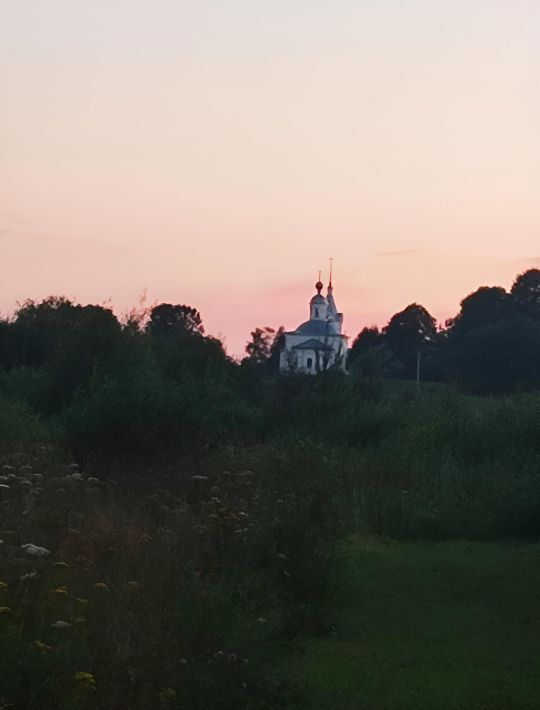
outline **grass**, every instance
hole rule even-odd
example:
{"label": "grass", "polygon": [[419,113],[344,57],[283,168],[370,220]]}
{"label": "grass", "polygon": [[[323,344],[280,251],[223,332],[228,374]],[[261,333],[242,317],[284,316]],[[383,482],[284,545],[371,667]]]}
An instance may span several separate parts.
{"label": "grass", "polygon": [[304,693],[306,709],[331,708],[342,710],[491,710],[532,709],[540,706],[540,544],[530,544],[453,542],[445,543],[401,543],[372,538],[353,537],[342,546],[329,605],[334,616],[335,631],[329,638],[308,640],[303,646],[304,654],[297,670]]}

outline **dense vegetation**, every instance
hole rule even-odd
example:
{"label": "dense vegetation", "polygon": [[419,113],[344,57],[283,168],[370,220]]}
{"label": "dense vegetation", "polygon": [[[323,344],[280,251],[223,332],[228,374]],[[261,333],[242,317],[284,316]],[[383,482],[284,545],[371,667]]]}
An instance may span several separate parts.
{"label": "dense vegetation", "polygon": [[407,378],[415,377],[420,363],[423,379],[455,382],[468,391],[480,394],[497,394],[538,389],[540,385],[540,269],[531,269],[517,276],[509,293],[500,287],[482,287],[462,300],[459,313],[442,326],[438,326],[435,320],[423,306],[412,304],[392,317],[382,332],[375,326],[365,328],[353,342],[349,362],[362,369],[375,367],[388,376]]}
{"label": "dense vegetation", "polygon": [[[39,708],[242,708],[308,708],[303,677],[278,659],[300,656],[305,637],[331,638],[336,626],[328,602],[335,584],[334,553],[338,541],[351,534],[409,541],[536,539],[540,531],[540,396],[533,391],[540,382],[537,352],[539,274],[530,272],[518,278],[511,294],[482,291],[464,300],[460,314],[441,332],[416,305],[393,318],[384,332],[364,332],[353,347],[350,376],[330,370],[315,377],[274,377],[281,330],[255,329],[246,359],[239,365],[226,356],[220,341],[205,335],[200,315],[191,307],[163,304],[120,323],[109,310],[56,298],[22,304],[14,318],[0,324],[0,707]],[[433,368],[433,384],[383,379],[390,360],[402,363],[394,372],[404,377],[414,371],[418,349]],[[473,392],[505,392],[499,397],[480,397]]]}

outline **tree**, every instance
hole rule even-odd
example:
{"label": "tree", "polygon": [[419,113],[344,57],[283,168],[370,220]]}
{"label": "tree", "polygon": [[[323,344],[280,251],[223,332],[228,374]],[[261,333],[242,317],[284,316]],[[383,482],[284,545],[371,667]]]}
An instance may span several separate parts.
{"label": "tree", "polygon": [[76,390],[86,384],[96,370],[117,370],[125,364],[122,328],[111,310],[95,305],[82,306],[62,297],[49,297],[41,302],[27,301],[17,310],[14,320],[8,324],[7,341],[3,356],[4,365],[13,368],[22,367],[41,368],[49,384],[49,388],[42,398],[42,404],[48,411],[57,411],[73,394]]}
{"label": "tree", "polygon": [[414,377],[416,370],[416,365],[419,354],[426,353],[436,345],[437,335],[436,321],[423,306],[413,303],[400,312],[394,315],[388,324],[383,330],[388,346],[394,354],[405,366],[404,377]]}
{"label": "tree", "polygon": [[460,311],[457,316],[446,323],[449,337],[458,340],[462,338],[471,331],[479,327],[499,322],[510,314],[510,307],[508,295],[505,289],[501,287],[492,287],[482,286],[461,301],[460,306]]}
{"label": "tree", "polygon": [[164,303],[152,308],[149,321],[146,327],[147,331],[150,335],[162,337],[174,337],[193,334],[203,335],[204,331],[201,315],[196,309],[186,305],[175,305]]}
{"label": "tree", "polygon": [[275,333],[270,349],[270,355],[268,359],[268,367],[271,372],[278,373],[279,369],[281,352],[284,347],[285,343],[284,327],[280,326]]}
{"label": "tree", "polygon": [[531,269],[517,276],[511,289],[511,296],[516,308],[518,312],[536,319],[540,318],[540,269]]}
{"label": "tree", "polygon": [[382,334],[377,326],[372,326],[368,327],[364,327],[354,340],[348,356],[348,362],[350,366],[362,355],[363,355],[373,348],[382,345],[384,342],[384,335]]}
{"label": "tree", "polygon": [[229,364],[221,341],[211,336],[205,336],[201,316],[198,310],[188,305],[161,304],[151,309],[150,318],[146,326],[146,332],[150,337],[151,346],[158,359],[159,365],[166,376],[175,379],[183,372],[188,371],[200,375],[205,374],[210,366],[220,368]]}
{"label": "tree", "polygon": [[471,331],[465,338],[458,365],[458,372],[471,391],[480,394],[499,394],[512,392],[517,389],[529,390],[540,387],[540,324],[525,316],[516,316],[494,324],[489,324]]}
{"label": "tree", "polygon": [[273,349],[277,336],[275,329],[267,326],[265,327],[257,327],[251,333],[251,338],[246,345],[245,349],[249,360],[258,363],[264,363],[271,357]]}

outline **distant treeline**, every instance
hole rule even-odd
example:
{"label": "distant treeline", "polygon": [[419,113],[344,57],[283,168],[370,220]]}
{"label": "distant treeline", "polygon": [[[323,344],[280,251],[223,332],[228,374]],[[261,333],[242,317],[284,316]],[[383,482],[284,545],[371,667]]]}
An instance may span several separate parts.
{"label": "distant treeline", "polygon": [[[246,356],[240,364],[228,356],[219,340],[205,334],[200,313],[191,306],[162,304],[142,312],[133,312],[121,323],[108,308],[93,305],[81,306],[63,297],[50,297],[38,303],[29,300],[20,306],[12,319],[0,321],[0,427],[2,445],[25,437],[34,441],[45,435],[56,437],[77,456],[85,457],[94,452],[124,451],[154,455],[158,451],[192,452],[197,446],[234,440],[257,441],[284,426],[287,413],[283,400],[305,387],[301,375],[276,379],[283,329],[255,328],[246,347]],[[509,293],[499,287],[482,287],[462,300],[459,313],[441,328],[424,307],[414,303],[392,317],[385,328],[367,327],[354,340],[349,355],[349,391],[375,391],[384,378],[415,379],[420,364],[420,379],[452,383],[465,392],[480,394],[501,394],[540,388],[540,270],[532,269],[518,276]]]}
{"label": "distant treeline", "polygon": [[353,342],[349,357],[349,366],[365,372],[374,371],[385,375],[408,379],[416,377],[419,364],[421,379],[456,382],[469,391],[481,394],[509,393],[513,391],[537,389],[540,385],[540,269],[531,269],[517,276],[509,293],[502,287],[481,287],[461,301],[459,313],[442,326],[438,326],[435,320],[423,306],[414,303],[392,317],[386,327],[380,330],[376,326],[364,328]]}

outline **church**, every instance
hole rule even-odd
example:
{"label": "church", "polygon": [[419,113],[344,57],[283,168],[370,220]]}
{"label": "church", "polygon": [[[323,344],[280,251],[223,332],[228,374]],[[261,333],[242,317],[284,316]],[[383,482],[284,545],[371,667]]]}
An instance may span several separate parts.
{"label": "church", "polygon": [[331,274],[326,297],[322,295],[323,285],[320,278],[315,286],[317,293],[312,297],[309,305],[310,309],[310,319],[299,325],[296,330],[284,333],[284,346],[280,354],[280,373],[297,372],[307,374],[315,374],[335,366],[345,371],[346,367],[347,345],[347,336],[342,334],[343,314],[338,312],[333,295],[332,278]]}

